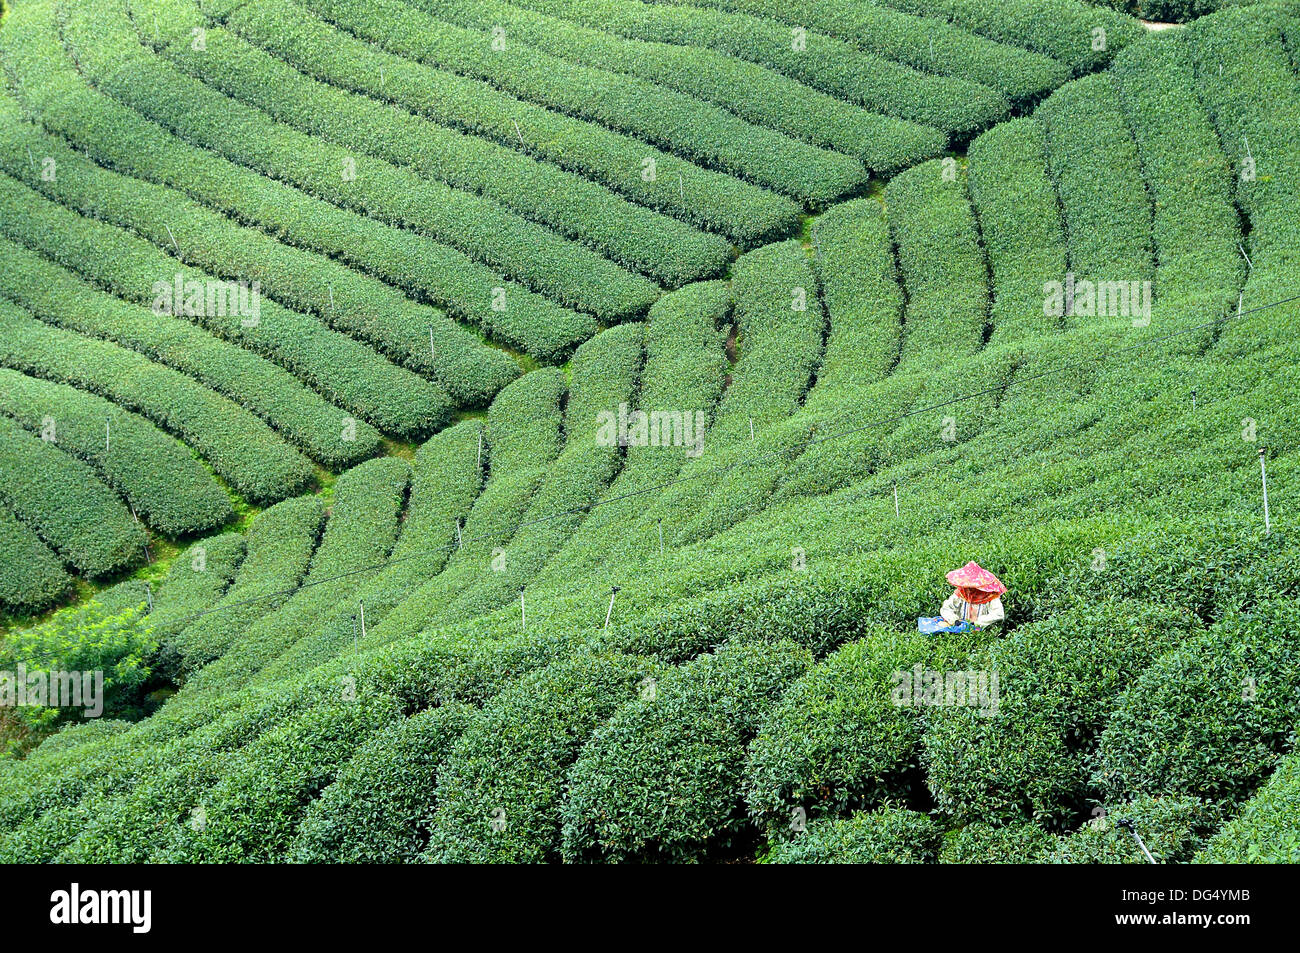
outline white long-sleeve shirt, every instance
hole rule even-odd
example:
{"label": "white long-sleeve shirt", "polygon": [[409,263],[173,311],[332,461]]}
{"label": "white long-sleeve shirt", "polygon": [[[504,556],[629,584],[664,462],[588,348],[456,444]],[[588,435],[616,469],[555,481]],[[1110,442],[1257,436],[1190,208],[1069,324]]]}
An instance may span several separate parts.
{"label": "white long-sleeve shirt", "polygon": [[988,602],[980,604],[969,603],[955,591],[941,606],[941,616],[950,625],[954,625],[960,621],[966,621],[977,627],[982,627],[1004,619],[1004,611],[1000,599],[996,598]]}

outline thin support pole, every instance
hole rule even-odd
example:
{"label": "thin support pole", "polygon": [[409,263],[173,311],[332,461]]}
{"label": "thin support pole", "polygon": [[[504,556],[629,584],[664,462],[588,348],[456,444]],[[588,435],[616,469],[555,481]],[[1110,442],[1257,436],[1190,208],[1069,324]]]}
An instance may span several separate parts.
{"label": "thin support pole", "polygon": [[898,488],[897,481],[894,481],[893,486],[893,494],[895,513],[897,519],[900,515]]}
{"label": "thin support pole", "polygon": [[663,532],[662,525],[662,518],[658,518],[658,525],[659,552],[661,559],[664,554]]}
{"label": "thin support pole", "polygon": [[461,548],[462,544],[462,540],[461,521],[458,517],[456,521],[456,526],[457,548]]}
{"label": "thin support pole", "polygon": [[1146,846],[1139,834],[1137,832],[1131,819],[1123,819],[1118,822],[1118,826],[1122,827],[1128,830],[1136,842],[1149,863],[1156,864],[1157,862]]}
{"label": "thin support pole", "polygon": [[1263,498],[1263,509],[1266,535],[1271,535],[1271,528],[1267,488],[1266,457],[1266,448],[1261,447],[1259,451],[1260,464],[1261,468],[1261,479]]}
{"label": "thin support pole", "polygon": [[521,611],[521,628],[526,630],[526,616],[525,593],[525,589],[522,585],[519,591],[520,595]]}
{"label": "thin support pole", "polygon": [[366,638],[366,629],[364,611],[364,602],[359,599],[360,619],[361,638]]}
{"label": "thin support pole", "polygon": [[620,588],[614,585],[611,589],[611,595],[603,630],[608,630],[609,623],[611,618],[613,608],[616,595]]}

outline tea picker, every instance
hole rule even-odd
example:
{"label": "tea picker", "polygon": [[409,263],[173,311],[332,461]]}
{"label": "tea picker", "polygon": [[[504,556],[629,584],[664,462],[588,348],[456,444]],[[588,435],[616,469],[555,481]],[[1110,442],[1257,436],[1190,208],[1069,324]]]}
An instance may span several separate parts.
{"label": "tea picker", "polygon": [[955,591],[941,606],[939,617],[918,617],[918,632],[925,634],[963,632],[982,628],[1004,619],[1004,610],[999,597],[1008,590],[995,575],[972,561],[960,568],[947,573],[946,579]]}

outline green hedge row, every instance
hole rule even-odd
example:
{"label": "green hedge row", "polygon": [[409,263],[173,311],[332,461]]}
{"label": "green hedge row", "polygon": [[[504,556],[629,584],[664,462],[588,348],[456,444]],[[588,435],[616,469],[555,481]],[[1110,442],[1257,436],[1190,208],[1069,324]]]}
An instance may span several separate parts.
{"label": "green hedge row", "polygon": [[902,304],[889,237],[887,218],[881,205],[872,199],[861,199],[838,206],[814,222],[811,237],[816,253],[816,272],[830,324],[825,353],[817,372],[817,385],[808,397],[808,406],[819,411],[847,402],[851,389],[879,381],[891,370],[898,357]]}
{"label": "green hedge row", "polygon": [[929,815],[899,807],[884,807],[873,811],[857,813],[850,818],[815,822],[793,839],[778,846],[769,857],[770,863],[874,864],[931,863],[935,861],[942,842],[942,830]]}
{"label": "green hedge row", "polygon": [[[888,376],[899,359],[903,303],[886,214],[876,199],[863,199],[839,205],[815,221],[811,237],[817,253],[816,268],[830,325],[826,348],[815,383],[804,404],[805,416],[813,421],[819,435],[849,430],[863,423],[862,406],[875,406],[874,416],[889,413],[882,399],[897,390]],[[810,445],[782,475],[778,497],[823,493],[847,481],[860,478],[879,451],[880,431],[868,431]]]}
{"label": "green hedge row", "polygon": [[[481,421],[467,420],[439,432],[416,452],[409,502],[389,564],[372,576],[367,577],[356,598],[365,603],[368,630],[373,628],[426,581],[439,575],[456,546],[456,521],[464,521],[483,487],[483,470],[478,457],[478,445],[484,431]],[[350,644],[353,637],[353,608],[350,603],[337,608],[319,622],[314,633],[303,638],[260,672],[257,679],[270,679],[323,661]]]}
{"label": "green hedge row", "polygon": [[338,773],[336,779],[313,800],[298,828],[288,859],[298,863],[408,863],[416,861],[427,845],[426,824],[433,811],[440,767],[475,713],[469,706],[454,703],[424,710],[375,734]]}
{"label": "green hedge row", "polygon": [[1300,863],[1300,833],[1295,824],[1296,817],[1300,815],[1300,755],[1292,754],[1281,761],[1269,779],[1242,808],[1240,812],[1221,828],[1195,858],[1197,863]]}
{"label": "green hedge row", "polygon": [[[924,362],[928,372],[974,353],[981,345],[988,316],[987,268],[968,194],[965,171],[936,160],[914,167],[891,180],[885,191],[885,202],[906,296],[901,363]],[[945,181],[948,168],[955,174]]]}
{"label": "green hedge row", "polygon": [[[440,2],[430,8],[439,16],[471,29],[490,31],[494,27],[565,60],[635,76],[705,100],[734,112],[743,119],[815,145],[853,156],[874,171],[890,171],[939,152],[946,145],[946,136],[935,128],[871,112],[804,85],[760,65],[702,47],[659,42],[659,30],[638,28],[646,9],[602,2],[597,5],[534,3],[536,9],[572,18],[576,23],[495,2]],[[614,31],[632,38],[613,36]]]}
{"label": "green hedge row", "polygon": [[1030,823],[995,826],[980,821],[963,826],[945,836],[944,843],[937,862],[952,864],[1020,864],[1041,862],[1043,855],[1056,846],[1056,839],[1042,828]]}
{"label": "green hedge row", "polygon": [[[740,245],[754,245],[788,231],[797,224],[798,207],[788,199],[728,175],[704,168],[594,123],[512,97],[483,81],[435,69],[395,54],[410,51],[406,44],[419,41],[388,30],[386,21],[359,11],[347,18],[335,11],[345,29],[321,22],[313,11],[278,0],[271,0],[256,9],[291,12],[295,18],[276,36],[259,34],[256,41],[288,59],[299,43],[309,43],[320,56],[331,55],[328,63],[332,80],[376,98],[389,99],[437,122],[525,151],[600,183],[638,203],[723,235]],[[654,179],[642,178],[646,158],[654,160]]]}
{"label": "green hedge row", "polygon": [[117,496],[101,480],[87,464],[27,431],[12,419],[0,415],[0,501],[32,528],[79,572],[92,577],[102,577],[139,562],[145,556],[146,535]]}
{"label": "green hedge row", "polygon": [[[282,441],[266,424],[238,404],[181,373],[153,362],[137,352],[42,323],[8,301],[0,299],[0,364],[100,394],[128,410],[142,414],[198,450],[239,493],[254,503],[273,501],[305,489],[314,477],[309,461]],[[6,292],[12,291],[13,271],[7,270]],[[15,257],[6,257],[6,266],[17,266]]]}
{"label": "green hedge row", "polygon": [[669,0],[697,6],[741,12],[820,31],[854,44],[863,50],[923,71],[962,78],[997,90],[1014,103],[1023,103],[1054,89],[1069,78],[1069,70],[1049,57],[981,37],[944,21],[914,16],[871,4],[855,3],[847,0]]}
{"label": "green hedge row", "polygon": [[[878,113],[937,128],[947,135],[961,135],[982,128],[1005,117],[1011,108],[1006,98],[992,89],[964,79],[921,72],[825,34],[806,31],[803,48],[797,48],[790,27],[767,19],[710,9],[625,2],[621,0],[596,0],[588,4],[563,4],[563,14],[578,16],[584,22],[599,29],[611,29],[639,39],[709,49],[759,64]],[[461,0],[421,0],[422,5],[446,19],[448,8],[462,6]],[[906,160],[886,166],[889,172],[906,164]],[[485,10],[485,16],[501,18]]]}
{"label": "green hedge row", "polygon": [[1106,813],[1067,836],[1058,838],[1055,846],[1044,851],[1037,862],[1063,864],[1150,864],[1129,830],[1119,825],[1119,821],[1130,821],[1157,863],[1183,863],[1189,861],[1218,825],[1222,814],[1217,807],[1199,799],[1169,796],[1142,796],[1120,806],[1108,807]]}
{"label": "green hedge row", "polygon": [[[173,292],[176,275],[205,286],[210,282],[226,280],[194,268],[136,235],[101,220],[87,219],[41,196],[7,176],[0,178],[0,213],[6,216],[4,232],[129,302],[151,309],[149,319],[153,324],[174,323],[177,318],[194,323],[231,344],[274,361],[331,402],[402,438],[429,433],[445,422],[452,409],[444,389],[391,362],[368,347],[310,317],[289,310],[258,294],[257,321],[242,313],[211,314],[205,301],[198,315],[183,314]],[[104,218],[113,214],[121,188],[92,191],[105,210]],[[122,216],[131,223],[152,213],[140,208]],[[158,285],[170,286],[159,315]],[[370,431],[354,435],[359,440],[375,441],[377,435]],[[229,279],[252,281],[243,275]]]}
{"label": "green hedge row", "polygon": [[[260,283],[262,294],[304,314],[311,314],[333,329],[365,341],[396,362],[430,375],[448,390],[455,382],[456,365],[468,363],[463,373],[477,371],[502,386],[517,369],[507,356],[487,349],[468,332],[456,329],[440,311],[415,303],[390,286],[326,257],[280,243],[260,230],[243,226],[174,190],[106,170],[60,142],[19,121],[12,100],[0,99],[0,117],[14,120],[0,140],[4,171],[73,208],[95,208],[97,214],[146,238],[163,250],[183,249],[185,260],[211,274]],[[63,175],[45,183],[26,159],[27,150],[52,158]],[[478,399],[485,384],[467,392],[462,386],[452,396],[457,400]]]}
{"label": "green hedge row", "polygon": [[765,718],[749,748],[745,777],[746,799],[751,816],[781,837],[790,829],[794,810],[803,809],[803,820],[865,808],[892,797],[905,798],[909,793],[906,772],[917,763],[922,729],[918,709],[893,703],[895,672],[911,673],[914,663],[929,661],[930,643],[923,636],[879,634],[843,646],[794,682]]}
{"label": "green hedge row", "polygon": [[[98,161],[150,181],[166,184],[241,221],[373,274],[421,299],[441,305],[485,328],[489,325],[493,287],[502,287],[519,318],[562,310],[555,304],[511,282],[448,246],[339,208],[203,150],[195,150],[129,108],[90,88],[71,70],[56,71],[48,53],[39,72],[26,71],[25,98],[58,104],[41,116],[41,122]],[[436,310],[402,304],[372,317],[384,346],[415,367],[432,373],[461,404],[483,404],[520,371],[514,359],[485,345],[475,335]],[[339,313],[364,306],[353,298],[350,282],[340,281],[335,291],[335,306]],[[419,342],[406,339],[410,320],[401,317],[413,306],[423,318]],[[432,334],[435,345],[431,354],[424,349]]]}
{"label": "green hedge row", "polygon": [[[724,282],[699,282],[664,297],[653,306],[644,327],[645,359],[635,406],[644,411],[703,413],[708,421],[721,395],[728,364],[722,340],[731,306],[731,288]],[[624,558],[637,551],[647,555],[658,553],[657,531],[649,528],[638,534],[628,532],[629,522],[644,513],[657,488],[676,476],[687,459],[687,447],[629,446],[625,450],[623,467],[602,497],[604,504],[589,511],[579,530],[560,553],[539,576],[539,581],[552,581],[565,587],[577,572],[603,564],[615,548]]]}
{"label": "green hedge row", "polygon": [[751,125],[726,111],[644,81],[570,63],[507,38],[505,52],[492,50],[492,33],[459,28],[389,0],[326,0],[314,5],[315,13],[351,28],[354,23],[383,24],[384,36],[404,35],[400,52],[424,63],[487,81],[514,95],[595,122],[698,162],[758,183],[810,203],[826,203],[864,183],[867,171],[855,160],[796,141],[774,131]]}
{"label": "green hedge row", "polygon": [[1064,822],[1084,810],[1091,791],[1088,756],[1099,734],[1116,718],[1118,699],[1149,663],[1196,633],[1199,624],[1188,612],[1137,602],[1097,602],[1022,626],[985,651],[973,653],[965,668],[998,673],[999,701],[997,716],[988,716],[976,708],[947,706],[929,709],[923,757],[928,783],[938,809],[960,824],[977,822]]}
{"label": "green hedge row", "polygon": [[[738,260],[732,277],[738,357],[714,422],[704,436],[700,455],[687,462],[682,474],[716,471],[703,481],[683,484],[657,503],[656,516],[663,514],[665,536],[678,544],[706,538],[761,510],[785,468],[781,465],[802,447],[810,435],[809,427],[790,419],[799,411],[822,355],[826,319],[812,265],[800,242],[793,240],[752,251]],[[764,456],[762,466],[752,464],[756,454]]]}
{"label": "green hedge row", "polygon": [[1045,283],[1052,280],[1063,281],[1068,266],[1064,227],[1053,183],[1048,177],[1044,128],[1036,118],[1020,118],[1000,125],[978,137],[969,148],[969,185],[989,263],[993,293],[991,312],[993,335],[989,343],[1022,344],[1061,325],[1060,319],[1044,314]]}
{"label": "green hedge row", "polygon": [[382,643],[416,636],[465,589],[476,583],[499,562],[494,562],[513,537],[550,465],[562,450],[562,402],[567,386],[564,372],[557,368],[544,368],[527,374],[502,390],[489,410],[483,456],[488,465],[487,480],[464,521],[462,532],[464,545],[451,553],[441,574],[431,578],[400,605],[371,634]]}
{"label": "green hedge row", "polygon": [[[1070,267],[1076,277],[1102,281],[1145,281],[1153,278],[1152,205],[1143,180],[1138,150],[1126,120],[1113,75],[1100,73],[1069,84],[1051,95],[1034,115],[1044,123],[1050,173],[1056,186],[1066,227]],[[1068,323],[1099,322],[1103,319],[1080,316]]]}
{"label": "green hedge row", "polygon": [[505,569],[483,574],[478,582],[446,607],[446,617],[459,618],[479,615],[514,599],[519,588],[528,585],[585,519],[588,510],[614,478],[623,462],[619,446],[599,443],[600,414],[617,415],[621,405],[628,405],[634,398],[643,358],[643,326],[639,323],[613,327],[580,346],[569,366],[570,383],[564,413],[565,445],[530,502],[519,531],[505,548]]}
{"label": "green hedge row", "polygon": [[[879,0],[880,4],[920,16],[947,20],[974,33],[1044,54],[1063,62],[1078,74],[1105,67],[1120,49],[1143,38],[1147,32],[1137,20],[1118,13],[1089,6],[1079,0]],[[1099,28],[1105,35],[1094,33]]]}
{"label": "green hedge row", "polygon": [[[1243,301],[1245,309],[1292,296],[1295,269],[1300,259],[1300,236],[1294,226],[1294,210],[1300,198],[1300,161],[1288,132],[1300,118],[1300,92],[1296,87],[1296,72],[1280,34],[1290,7],[1273,5],[1226,10],[1200,20],[1186,29],[1200,96],[1212,115],[1220,143],[1231,161],[1238,205],[1249,217],[1250,231],[1242,246],[1252,261]],[[1276,347],[1295,317],[1295,303],[1269,311],[1267,321],[1243,321],[1225,326],[1215,348],[1223,359],[1240,356],[1244,359],[1267,347]],[[1250,156],[1256,160],[1255,176],[1246,176]]]}
{"label": "green hedge row", "polygon": [[566,818],[582,781],[574,782],[566,803],[566,775],[590,733],[637,692],[656,671],[651,662],[630,655],[579,655],[525,676],[489,702],[468,724],[439,772],[426,861],[441,863],[488,862],[538,862],[559,859],[562,809]]}
{"label": "green hedge row", "polygon": [[[0,237],[0,246],[7,263],[5,293],[45,321],[87,337],[97,337],[141,353],[160,364],[164,364],[252,410],[323,464],[339,468],[374,453],[380,446],[379,434],[362,421],[355,421],[355,440],[344,439],[353,432],[346,412],[327,403],[278,365],[186,322],[158,318],[150,310],[101,291],[81,277],[25,247]],[[262,499],[274,491],[261,491]]]}
{"label": "green hedge row", "polygon": [[222,654],[257,619],[279,608],[289,596],[287,591],[298,584],[309,567],[324,517],[324,506],[317,497],[298,497],[277,504],[258,515],[246,535],[246,553],[233,583],[209,613],[195,619],[167,643],[180,655],[186,671],[193,671]]}
{"label": "green hedge row", "polygon": [[[1136,139],[1144,175],[1154,202],[1153,239],[1156,256],[1155,290],[1166,318],[1185,323],[1202,322],[1218,318],[1237,306],[1233,292],[1244,284],[1246,265],[1236,245],[1242,238],[1238,211],[1234,206],[1233,174],[1205,108],[1198,96],[1187,42],[1174,32],[1125,50],[1112,67],[1123,106]],[[1189,336],[1182,349],[1208,344],[1213,332]]]}
{"label": "green hedge row", "polygon": [[642,686],[639,698],[629,702],[593,733],[569,775],[569,793],[563,807],[563,856],[566,861],[689,860],[710,849],[724,849],[747,838],[749,826],[743,806],[744,748],[758,730],[765,712],[813,661],[807,649],[784,640],[774,644],[734,643],[669,671]]}
{"label": "green hedge row", "polygon": [[177,631],[193,621],[191,617],[215,604],[233,580],[246,552],[244,534],[229,532],[199,540],[181,552],[176,558],[155,594],[153,610],[147,619],[169,658],[164,660],[169,675],[179,675],[175,663],[178,659],[166,648]]}
{"label": "green hedge row", "polygon": [[[192,678],[196,690],[215,692],[243,685],[301,638],[315,638],[326,621],[356,616],[353,638],[359,638],[361,607],[356,600],[361,587],[372,577],[373,569],[387,561],[399,531],[411,467],[401,458],[385,457],[365,462],[342,475],[336,483],[324,531],[303,581],[303,589],[293,594],[283,604],[244,630],[236,643]],[[378,620],[366,612],[367,627]]]}
{"label": "green hedge row", "polygon": [[0,504],[0,550],[7,555],[0,567],[0,606],[22,613],[37,611],[61,599],[71,589],[73,581],[64,569],[61,561],[28,527],[18,521],[10,510]]}
{"label": "green hedge row", "polygon": [[170,536],[193,534],[218,527],[233,516],[230,499],[184,445],[149,422],[98,397],[76,389],[7,370],[0,370],[0,413],[10,415],[30,431],[49,435],[53,443],[95,467],[111,487],[117,489],[146,524]]}
{"label": "green hedge row", "polygon": [[[342,147],[302,134],[204,84],[169,61],[144,51],[127,23],[107,12],[82,9],[70,16],[65,30],[85,71],[99,87],[195,145],[206,147],[237,163],[287,181],[330,203],[355,210],[389,224],[398,224],[459,249],[562,302],[614,321],[645,309],[658,293],[654,285],[593,253],[476,196],[464,194],[377,159],[358,158]],[[550,328],[552,353],[588,336],[592,316],[561,311],[570,316],[567,324]],[[191,68],[202,67],[204,53],[191,53],[190,25],[200,16],[196,9],[163,38],[182,32],[174,47],[164,47],[185,63],[192,54]],[[355,163],[355,178],[348,178],[350,161]]]}
{"label": "green hedge row", "polygon": [[755,432],[771,426],[798,411],[822,352],[825,316],[817,291],[816,277],[800,242],[793,240],[752,251],[737,261],[732,282],[738,358],[731,372],[731,384],[724,393],[715,422],[706,434],[700,466],[713,455],[708,451],[749,439],[749,420],[752,416]]}
{"label": "green hedge row", "polygon": [[1300,651],[1291,637],[1285,613],[1290,600],[1269,600],[1243,612],[1229,612],[1209,633],[1168,653],[1141,674],[1115,703],[1094,755],[1094,780],[1112,800],[1139,794],[1175,794],[1236,801],[1247,797],[1267,776],[1295,740],[1296,725],[1300,722]]}
{"label": "green hedge row", "polygon": [[261,4],[236,11],[226,23],[233,32],[281,55],[285,63],[246,44],[236,36],[213,29],[203,75],[240,100],[257,106],[308,133],[412,169],[429,178],[439,179],[459,190],[484,196],[575,241],[588,245],[627,269],[648,275],[659,283],[675,286],[715,274],[727,267],[730,249],[728,240],[633,203],[597,183],[497,143],[439,125],[369,97],[341,89],[329,61],[338,53],[305,37],[296,44],[299,53],[281,53],[301,18],[292,5],[281,11]]}
{"label": "green hedge row", "polygon": [[339,699],[332,704],[322,704],[262,734],[238,753],[224,769],[222,779],[201,796],[205,824],[182,829],[186,837],[168,846],[162,857],[166,862],[230,863],[283,862],[293,844],[297,827],[310,801],[333,780],[337,772],[370,736],[397,721],[401,714],[394,699],[381,695]]}

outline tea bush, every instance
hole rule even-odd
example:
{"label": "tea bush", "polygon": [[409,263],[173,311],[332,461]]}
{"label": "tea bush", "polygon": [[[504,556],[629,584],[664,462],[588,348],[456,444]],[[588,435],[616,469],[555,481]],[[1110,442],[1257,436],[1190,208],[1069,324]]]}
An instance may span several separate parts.
{"label": "tea bush", "polygon": [[[823,148],[854,156],[872,171],[890,171],[939,152],[947,141],[941,130],[865,109],[794,81],[763,66],[692,42],[699,37],[689,23],[663,22],[665,12],[640,5],[601,3],[596,10],[589,5],[533,4],[537,9],[570,17],[582,25],[493,2],[451,3],[443,1],[432,8],[438,15],[468,27],[488,30],[498,25],[531,44],[567,60],[633,75],[726,108],[747,120]],[[610,36],[616,31],[632,39]],[[675,45],[685,39],[690,45]]]}
{"label": "tea bush", "polygon": [[11,416],[30,431],[49,433],[54,444],[95,467],[111,487],[119,491],[146,524],[170,536],[189,535],[218,527],[233,515],[229,498],[182,444],[142,418],[119,409],[110,402],[70,387],[5,370],[0,371],[0,412]]}
{"label": "tea bush", "polygon": [[641,686],[641,697],[626,704],[593,733],[569,775],[569,792],[563,806],[563,855],[565,860],[692,860],[708,849],[725,849],[749,836],[740,792],[744,773],[744,747],[759,727],[763,713],[812,662],[807,650],[787,640],[773,644],[737,643],[668,671]]}
{"label": "tea bush", "polygon": [[1242,808],[1238,814],[1226,823],[1193,859],[1200,863],[1295,863],[1300,860],[1300,833],[1293,822],[1300,811],[1300,755],[1293,754],[1282,760],[1268,780]]}
{"label": "tea bush", "polygon": [[765,719],[749,748],[746,770],[746,800],[752,816],[780,832],[788,828],[792,810],[803,808],[806,818],[841,815],[893,797],[906,798],[910,792],[907,774],[917,764],[922,730],[917,711],[894,703],[895,672],[909,673],[914,663],[928,660],[929,646],[923,636],[876,634],[840,648],[793,683]]}
{"label": "tea bush", "polygon": [[[209,30],[209,48],[202,57],[182,57],[180,64],[242,103],[257,106],[281,121],[308,134],[415,171],[451,186],[456,200],[478,194],[558,234],[591,246],[613,262],[675,286],[716,272],[724,266],[729,252],[726,241],[618,197],[602,186],[508,148],[445,127],[345,90],[310,77],[321,74],[320,55],[309,47],[307,55],[287,64],[240,38],[245,23],[251,22],[265,32],[281,33],[285,19],[244,6],[227,21],[233,33],[212,26]],[[466,219],[484,217],[486,211],[465,210]],[[301,65],[307,76],[292,67]]]}
{"label": "tea bush", "polygon": [[[867,172],[856,160],[801,143],[779,133],[749,124],[725,110],[641,80],[567,62],[517,41],[509,45],[510,56],[498,56],[490,47],[491,34],[465,29],[388,0],[328,0],[312,7],[318,14],[351,29],[360,22],[368,36],[380,25],[385,37],[403,36],[398,51],[423,63],[485,81],[520,98],[541,103],[685,156],[689,160],[744,178],[806,202],[826,203],[865,182]],[[640,162],[625,174],[640,174]]]}
{"label": "tea bush", "polygon": [[0,505],[0,550],[7,555],[0,567],[0,606],[21,612],[35,611],[44,608],[66,595],[73,583],[59,559],[30,528],[18,521],[10,510]]}
{"label": "tea bush", "polygon": [[[811,28],[849,42],[866,51],[923,71],[962,78],[997,90],[1014,103],[1029,102],[1069,79],[1069,70],[1052,58],[1005,43],[988,40],[944,21],[914,16],[880,6],[857,4],[843,0],[798,0],[792,3],[787,0],[683,0],[691,5],[736,11]],[[556,3],[556,0],[530,0],[530,3]]]}
{"label": "tea bush", "polygon": [[[930,73],[924,76],[913,69],[824,34],[807,31],[804,48],[795,50],[790,28],[767,19],[716,10],[703,11],[686,6],[630,3],[619,0],[600,0],[598,17],[583,20],[645,40],[701,47],[758,63],[879,113],[937,128],[949,135],[967,133],[1002,118],[1010,108],[1005,98],[991,89],[966,80]],[[517,18],[503,19],[495,3],[473,0],[483,19],[460,12],[461,4],[450,0],[422,0],[423,5],[436,11],[437,16],[457,22],[512,22],[518,30]],[[906,163],[896,162],[884,167],[884,171],[893,171]],[[922,156],[914,155],[907,161],[916,162]]]}
{"label": "tea bush", "polygon": [[1199,799],[1164,796],[1145,796],[1118,807],[1109,807],[1105,815],[1066,836],[1058,838],[1056,846],[1043,854],[1043,862],[1062,864],[1094,863],[1111,864],[1149,864],[1130,831],[1120,826],[1120,821],[1129,821],[1158,863],[1178,863],[1188,861],[1219,823],[1220,814],[1217,808]]}
{"label": "tea bush", "polygon": [[[318,461],[329,466],[342,466],[373,453],[379,447],[379,434],[363,421],[350,421],[346,412],[327,403],[278,365],[183,321],[162,321],[148,309],[95,289],[91,283],[23,247],[0,238],[0,248],[6,259],[6,292],[42,320],[87,337],[101,337],[122,347],[137,350],[159,364],[165,364],[255,412]],[[257,494],[259,500],[274,498],[269,488]],[[93,348],[94,344],[80,345],[83,338],[73,337],[79,347]],[[307,473],[295,481],[303,487]],[[356,440],[343,439],[354,432]]]}
{"label": "tea bush", "polygon": [[1295,729],[1300,717],[1300,655],[1288,633],[1287,601],[1264,601],[1248,610],[1229,613],[1208,632],[1175,648],[1142,673],[1113,705],[1113,711],[1096,747],[1094,780],[1111,800],[1138,794],[1196,796],[1214,800],[1241,800],[1259,784],[1295,742]]}
{"label": "tea bush", "polygon": [[965,706],[928,709],[923,758],[929,787],[939,810],[960,824],[984,821],[1049,823],[1065,821],[1081,810],[1090,791],[1088,753],[1117,715],[1120,696],[1161,655],[1197,633],[1198,621],[1187,613],[1140,602],[1093,602],[1017,628],[1003,641],[973,654],[966,667],[998,673],[1000,702],[995,716]]}
{"label": "tea bush", "polygon": [[9,302],[0,299],[0,364],[100,394],[122,407],[137,412],[194,446],[242,495],[254,502],[270,502],[303,490],[313,476],[309,461],[285,443],[264,423],[240,405],[175,370],[153,362],[135,351],[45,324]]}
{"label": "tea bush", "polygon": [[771,863],[893,864],[933,862],[941,845],[942,829],[928,816],[919,812],[897,807],[885,807],[869,812],[860,812],[847,819],[823,820],[809,824],[807,830],[775,848],[769,859]]}
{"label": "tea bush", "polygon": [[375,733],[339,771],[337,777],[311,804],[297,832],[289,859],[301,863],[402,863],[415,861],[426,845],[428,820],[435,805],[434,796],[440,766],[475,711],[470,707],[454,703],[424,710]]}
{"label": "tea bush", "polygon": [[[526,675],[487,704],[479,715],[471,718],[439,773],[426,860],[433,862],[535,862],[557,858],[560,849],[561,807],[565,800],[565,776],[588,734],[637,692],[637,685],[656,671],[652,663],[629,655],[579,655]],[[564,697],[564,705],[554,705],[554,697]]]}
{"label": "tea bush", "polygon": [[83,462],[27,431],[9,417],[0,416],[0,502],[47,541],[69,563],[86,576],[103,577],[137,562],[145,555],[146,535],[117,496]]}

